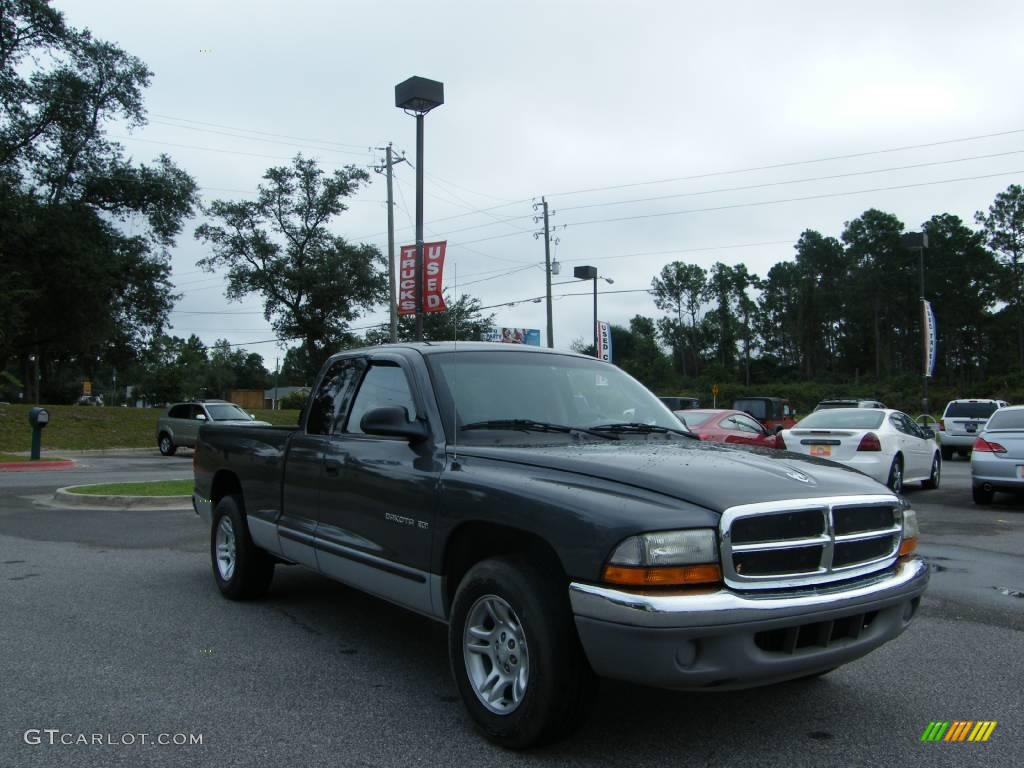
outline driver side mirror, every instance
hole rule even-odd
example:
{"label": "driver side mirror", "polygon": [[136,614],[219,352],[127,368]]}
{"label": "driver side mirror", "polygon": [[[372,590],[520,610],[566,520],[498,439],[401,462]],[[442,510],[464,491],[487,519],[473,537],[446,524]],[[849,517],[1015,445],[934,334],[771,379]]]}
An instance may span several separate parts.
{"label": "driver side mirror", "polygon": [[784,427],[783,425],[777,425],[774,430],[772,434],[777,435],[781,433],[783,431]]}
{"label": "driver side mirror", "polygon": [[927,439],[933,439],[935,436],[935,432],[932,428],[926,427],[922,427],[921,430]]}
{"label": "driver side mirror", "polygon": [[196,414],[195,419],[197,420],[204,421],[208,418],[204,415],[206,414]]}
{"label": "driver side mirror", "polygon": [[405,438],[411,442],[419,442],[429,437],[429,430],[426,424],[420,421],[410,421],[407,410],[400,406],[382,406],[369,411],[360,419],[360,428],[365,434]]}

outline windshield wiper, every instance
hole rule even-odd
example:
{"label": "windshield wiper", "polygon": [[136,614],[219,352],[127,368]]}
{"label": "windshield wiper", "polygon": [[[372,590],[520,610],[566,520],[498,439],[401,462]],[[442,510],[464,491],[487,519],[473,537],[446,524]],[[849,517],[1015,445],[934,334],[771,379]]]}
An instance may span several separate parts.
{"label": "windshield wiper", "polygon": [[506,430],[569,433],[582,433],[606,439],[620,439],[616,436],[611,434],[605,434],[585,428],[526,419],[500,419],[474,422],[461,427],[462,431],[483,429]]}
{"label": "windshield wiper", "polygon": [[599,432],[622,433],[644,434],[657,433],[662,434],[667,433],[678,434],[693,439],[700,440],[699,436],[687,430],[661,426],[657,425],[651,425],[639,422],[618,422],[591,426],[590,430]]}

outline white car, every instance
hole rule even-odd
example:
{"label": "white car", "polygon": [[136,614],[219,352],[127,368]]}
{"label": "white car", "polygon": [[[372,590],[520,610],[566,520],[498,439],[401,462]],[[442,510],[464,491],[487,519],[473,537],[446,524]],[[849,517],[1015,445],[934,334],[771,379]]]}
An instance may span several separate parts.
{"label": "white car", "polygon": [[892,409],[838,408],[813,412],[781,434],[787,450],[834,461],[855,469],[885,484],[895,492],[900,493],[905,483],[920,482],[924,488],[937,488],[940,482],[942,457],[933,430],[919,426],[906,414]]}
{"label": "white car", "polygon": [[1004,405],[1005,401],[989,399],[957,399],[948,403],[939,422],[939,438],[943,460],[951,460],[954,451],[965,458],[972,448],[976,438],[984,429],[990,416]]}

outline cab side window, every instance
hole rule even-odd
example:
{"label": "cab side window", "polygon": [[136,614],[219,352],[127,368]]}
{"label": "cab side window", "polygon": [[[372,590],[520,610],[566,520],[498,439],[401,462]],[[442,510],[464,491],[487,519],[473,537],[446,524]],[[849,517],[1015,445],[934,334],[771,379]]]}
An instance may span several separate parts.
{"label": "cab side window", "polygon": [[190,418],[190,407],[186,404],[184,405],[176,405],[171,408],[168,414],[169,418]]}
{"label": "cab side window", "polygon": [[190,412],[187,417],[196,420],[200,416],[206,416],[203,406],[194,404],[190,408]]}
{"label": "cab side window", "polygon": [[389,363],[375,363],[368,370],[355,397],[345,431],[351,434],[363,434],[360,424],[362,417],[371,410],[385,406],[399,406],[405,408],[410,420],[415,420],[417,416],[411,390],[404,372],[399,366]]}
{"label": "cab side window", "polygon": [[347,411],[350,400],[360,373],[365,366],[364,361],[358,358],[343,358],[333,363],[324,376],[317,390],[311,397],[309,403],[309,414],[307,420],[307,434],[329,435],[338,431]]}

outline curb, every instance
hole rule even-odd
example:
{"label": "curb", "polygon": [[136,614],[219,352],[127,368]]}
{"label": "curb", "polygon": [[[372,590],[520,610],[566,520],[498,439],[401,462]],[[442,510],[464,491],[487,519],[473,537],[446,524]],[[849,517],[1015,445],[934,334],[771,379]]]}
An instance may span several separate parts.
{"label": "curb", "polygon": [[72,460],[62,460],[60,461],[37,461],[15,462],[6,462],[0,463],[0,472],[5,471],[17,472],[26,471],[55,470],[64,470],[76,467],[76,462]]}
{"label": "curb", "polygon": [[191,496],[171,496],[157,497],[153,496],[93,495],[82,494],[69,492],[66,488],[84,486],[71,486],[57,489],[53,496],[54,501],[63,506],[82,508],[95,508],[137,510],[152,510],[190,511],[192,507]]}

